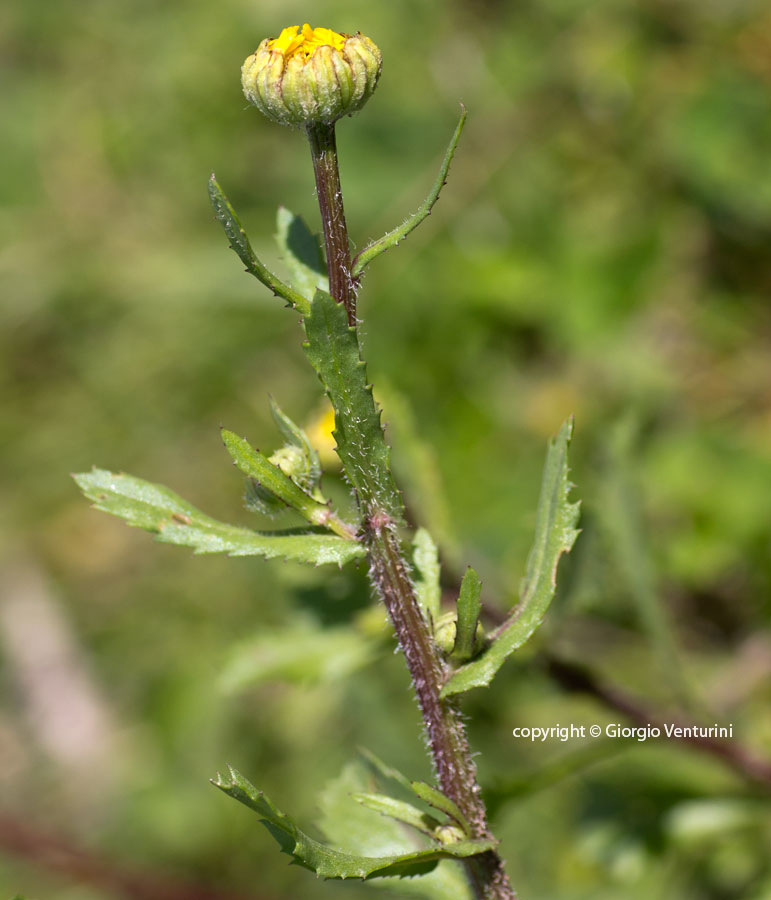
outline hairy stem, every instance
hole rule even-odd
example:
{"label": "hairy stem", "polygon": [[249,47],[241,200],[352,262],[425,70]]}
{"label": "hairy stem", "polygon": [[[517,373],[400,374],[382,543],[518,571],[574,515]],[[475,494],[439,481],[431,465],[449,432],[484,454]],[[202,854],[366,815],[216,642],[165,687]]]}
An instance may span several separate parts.
{"label": "hairy stem", "polygon": [[[474,838],[487,839],[492,837],[464,728],[453,701],[442,699],[440,693],[448,672],[419,607],[387,497],[382,495],[382,484],[388,480],[371,477],[362,510],[363,536],[369,552],[371,576],[376,590],[386,607],[409,669],[420,708],[437,777],[442,790],[457,804],[468,821]],[[345,304],[350,326],[355,327],[355,286],[351,274],[351,260],[339,178],[333,125],[308,128],[328,260],[331,296]],[[494,850],[464,860],[470,883],[478,900],[513,900],[515,896],[499,856]],[[345,422],[345,431],[356,433],[356,421]],[[336,408],[336,416],[345,418],[349,410]]]}
{"label": "hairy stem", "polygon": [[340,183],[334,123],[309,126],[307,132],[310,145],[326,250],[330,293],[333,298],[345,306],[350,327],[356,324],[356,297],[354,281],[351,275],[351,260],[347,226]]}

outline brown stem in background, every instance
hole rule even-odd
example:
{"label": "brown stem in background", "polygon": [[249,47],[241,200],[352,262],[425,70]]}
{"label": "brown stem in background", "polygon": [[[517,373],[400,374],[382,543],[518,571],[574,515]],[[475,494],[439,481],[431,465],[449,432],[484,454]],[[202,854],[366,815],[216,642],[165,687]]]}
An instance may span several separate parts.
{"label": "brown stem in background", "polygon": [[[650,725],[663,728],[664,722],[685,728],[699,726],[698,722],[677,716],[665,716],[613,685],[599,678],[590,668],[549,655],[544,655],[547,673],[565,690],[574,693],[582,693],[592,696],[609,708],[617,711],[639,725]],[[740,775],[756,783],[771,787],[771,761],[758,756],[735,739],[726,739],[692,736],[679,740],[701,751],[721,759]],[[485,616],[497,626],[505,621],[506,615],[496,606],[485,603],[483,607]]]}
{"label": "brown stem in background", "polygon": [[[31,863],[36,867],[61,876],[72,883],[94,887],[126,900],[268,900],[264,894],[244,893],[231,889],[210,888],[154,873],[132,871],[115,862],[95,854],[52,832],[39,830],[27,823],[6,815],[0,817],[0,852]],[[12,886],[6,886],[6,890],[13,891]]]}
{"label": "brown stem in background", "polygon": [[[546,660],[548,674],[567,691],[591,695],[610,708],[622,713],[625,717],[639,725],[649,725],[663,729],[665,723],[687,728],[697,727],[698,723],[675,716],[665,717],[614,686],[604,682],[586,667],[548,656]],[[679,739],[693,747],[721,759],[741,775],[771,788],[771,761],[760,758],[732,739],[692,736]]]}

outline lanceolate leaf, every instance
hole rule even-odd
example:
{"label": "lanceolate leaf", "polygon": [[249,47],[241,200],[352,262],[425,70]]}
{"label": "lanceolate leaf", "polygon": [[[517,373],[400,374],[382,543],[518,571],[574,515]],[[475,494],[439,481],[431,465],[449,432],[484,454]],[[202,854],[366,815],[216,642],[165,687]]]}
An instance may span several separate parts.
{"label": "lanceolate leaf", "polygon": [[312,234],[303,220],[282,206],[278,208],[276,241],[292,278],[294,288],[310,301],[317,288],[328,290],[328,278],[316,236]]}
{"label": "lanceolate leaf", "polygon": [[428,216],[437,200],[442,187],[445,183],[453,156],[459,140],[466,118],[466,109],[462,106],[462,112],[458,124],[449,144],[436,180],[428,196],[419,209],[400,226],[367,246],[353,260],[352,274],[355,279],[373,259],[384,251],[396,246]]}
{"label": "lanceolate leaf", "polygon": [[521,589],[521,602],[507,622],[493,636],[494,640],[481,655],[456,671],[444,686],[441,694],[446,697],[478,687],[488,685],[507,657],[529,639],[541,623],[554,596],[556,588],[556,570],[561,555],[571,549],[578,533],[576,527],[579,515],[579,503],[567,500],[572,486],[568,480],[568,463],[567,454],[573,428],[572,419],[566,422],[557,436],[550,444],[547,456],[537,514],[535,541],[529,556]]}
{"label": "lanceolate leaf", "polygon": [[454,820],[468,833],[470,829],[469,823],[453,800],[437,789],[421,781],[412,781],[411,788],[416,795],[425,802],[442,812]]}
{"label": "lanceolate leaf", "polygon": [[224,792],[258,813],[265,825],[280,845],[282,851],[288,853],[299,864],[325,878],[364,878],[400,875],[414,875],[431,870],[442,858],[466,858],[493,848],[496,842],[467,840],[449,844],[434,843],[423,849],[383,856],[365,856],[330,847],[312,838],[301,830],[289,817],[279,810],[265,794],[258,790],[234,769],[229,768],[229,777],[219,776],[213,783]]}
{"label": "lanceolate leaf", "polygon": [[[353,801],[352,796],[378,787],[378,776],[383,775],[389,790],[400,787],[410,792],[410,781],[365,751],[368,763],[358,760],[346,765],[340,775],[327,784],[319,799],[321,815],[318,825],[330,842],[354,852],[369,856],[389,855],[419,849],[425,845],[425,839],[419,832]],[[398,894],[425,900],[474,900],[462,863],[457,860],[447,859],[441,861],[432,871],[415,878],[378,878],[368,883],[373,888],[382,888],[389,896]]]}
{"label": "lanceolate leaf", "polygon": [[305,320],[306,336],[305,352],[325,387],[336,413],[334,434],[338,452],[348,478],[356,491],[362,511],[368,516],[377,510],[397,520],[401,515],[401,502],[389,468],[389,453],[371,387],[367,382],[365,366],[361,359],[356,331],[348,326],[345,308],[325,292],[318,290],[313,300],[310,314]]}
{"label": "lanceolate leaf", "polygon": [[308,299],[287,285],[267,269],[257,257],[235,211],[212,174],[209,181],[209,195],[216,215],[231,243],[231,246],[246,267],[246,271],[253,275],[274,293],[284,299],[304,315],[310,311]]}
{"label": "lanceolate leaf", "polygon": [[440,826],[440,822],[411,804],[383,794],[367,793],[353,793],[352,799],[372,810],[408,825],[425,834],[431,836],[434,830]]}
{"label": "lanceolate leaf", "polygon": [[329,508],[306,493],[279,468],[269,461],[265,456],[255,449],[244,439],[230,431],[223,429],[222,434],[223,441],[235,464],[247,477],[255,479],[260,485],[286,504],[299,512],[312,523],[325,526],[331,514]]}
{"label": "lanceolate leaf", "polygon": [[322,471],[318,454],[310,442],[305,432],[286,415],[271,397],[269,399],[272,415],[282,435],[288,444],[301,450],[306,460],[307,476],[307,485],[311,490],[317,487]]}
{"label": "lanceolate leaf", "polygon": [[481,609],[481,583],[478,575],[474,569],[469,566],[463,578],[457,605],[457,628],[455,644],[451,656],[458,661],[465,661],[473,657],[475,652],[477,626]]}
{"label": "lanceolate leaf", "polygon": [[431,629],[439,617],[441,609],[440,569],[437,549],[428,531],[422,527],[416,531],[413,541],[413,561],[415,569],[415,588],[416,596],[421,607],[428,617]]}
{"label": "lanceolate leaf", "polygon": [[365,549],[358,542],[327,534],[290,531],[271,533],[262,533],[222,523],[209,517],[168,489],[131,476],[95,469],[90,472],[73,476],[83,493],[94,502],[96,508],[123,518],[129,525],[157,533],[157,540],[191,547],[198,553],[226,553],[232,556],[258,555],[267,558],[280,558],[313,564],[334,563],[341,565],[365,554]]}

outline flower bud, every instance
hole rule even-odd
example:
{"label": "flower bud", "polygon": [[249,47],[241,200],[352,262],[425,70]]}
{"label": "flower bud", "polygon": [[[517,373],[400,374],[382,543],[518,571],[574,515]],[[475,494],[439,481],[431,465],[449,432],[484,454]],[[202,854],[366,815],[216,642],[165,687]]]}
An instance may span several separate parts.
{"label": "flower bud", "polygon": [[448,824],[437,827],[434,831],[434,838],[444,844],[452,844],[464,840],[467,836],[463,830],[459,826],[452,824]]}
{"label": "flower bud", "polygon": [[269,118],[281,124],[299,126],[330,124],[338,119],[361,109],[374,91],[380,74],[382,62],[380,51],[370,39],[359,33],[354,36],[305,25],[286,27],[276,39],[264,39],[242,67],[242,86],[247,99]]}
{"label": "flower bud", "polygon": [[455,612],[445,612],[438,617],[434,629],[434,639],[440,651],[444,656],[448,656],[452,653],[456,639],[457,629],[457,616]]}

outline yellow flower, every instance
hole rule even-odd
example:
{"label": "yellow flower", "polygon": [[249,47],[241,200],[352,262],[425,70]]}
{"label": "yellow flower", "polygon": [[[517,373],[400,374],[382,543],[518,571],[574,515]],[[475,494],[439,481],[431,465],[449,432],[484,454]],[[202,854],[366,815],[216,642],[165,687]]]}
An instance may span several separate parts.
{"label": "yellow flower", "polygon": [[370,39],[361,34],[351,35],[305,24],[284,28],[277,38],[263,40],[256,51],[245,62],[242,68],[242,85],[247,99],[271,119],[282,124],[304,126],[332,123],[341,117],[359,110],[374,92],[380,73],[382,61],[379,49]]}
{"label": "yellow flower", "polygon": [[339,458],[335,452],[336,443],[333,433],[335,425],[335,414],[331,404],[325,402],[311,421],[306,429],[307,436],[311,444],[316,450],[323,465],[328,468],[339,465]]}
{"label": "yellow flower", "polygon": [[286,60],[297,54],[302,54],[305,60],[311,56],[318,47],[328,45],[339,51],[343,50],[347,38],[352,37],[347,34],[339,34],[327,28],[312,28],[307,23],[301,27],[297,26],[290,26],[282,30],[279,37],[268,42],[268,49],[280,51]]}

